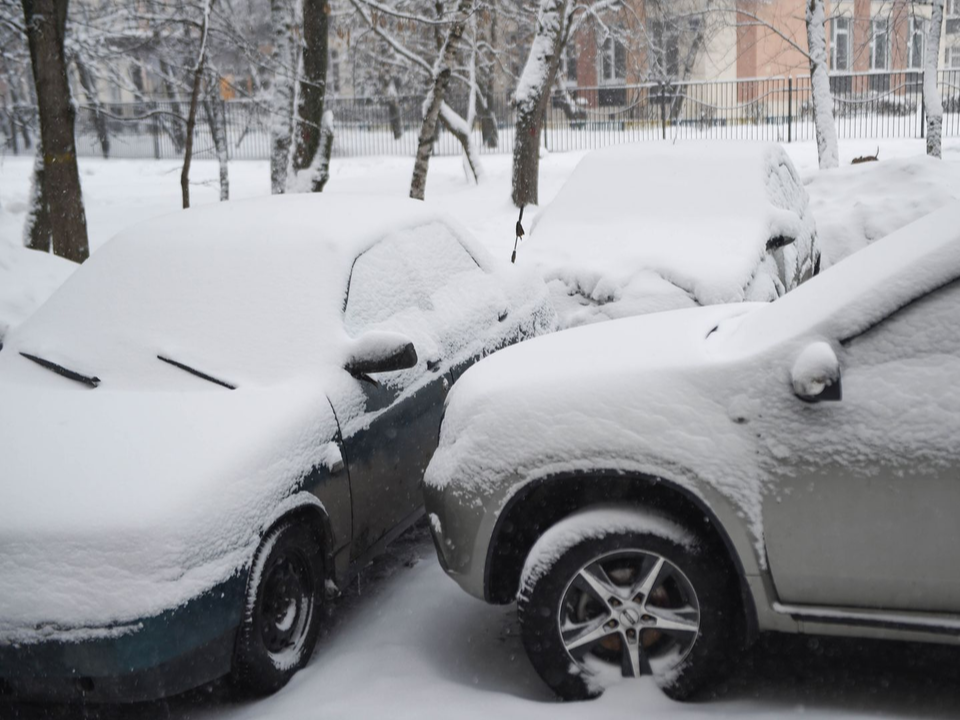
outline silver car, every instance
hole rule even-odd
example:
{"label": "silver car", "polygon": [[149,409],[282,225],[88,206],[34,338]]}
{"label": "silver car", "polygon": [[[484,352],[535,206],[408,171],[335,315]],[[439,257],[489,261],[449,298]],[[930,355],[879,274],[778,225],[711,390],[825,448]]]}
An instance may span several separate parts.
{"label": "silver car", "polygon": [[469,593],[493,603],[518,602],[523,641],[535,669],[564,698],[592,697],[619,679],[650,673],[672,698],[688,698],[722,675],[743,643],[766,631],[957,643],[960,632],[960,204],[938,211],[844,260],[772,304],[712,306],[632,318],[562,332],[499,353],[466,372],[448,398],[440,445],[426,474],[426,505],[442,567]]}

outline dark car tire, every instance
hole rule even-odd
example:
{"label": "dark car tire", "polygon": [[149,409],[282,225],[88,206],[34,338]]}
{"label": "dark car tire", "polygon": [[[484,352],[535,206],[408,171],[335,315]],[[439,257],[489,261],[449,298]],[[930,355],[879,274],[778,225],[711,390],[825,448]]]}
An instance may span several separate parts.
{"label": "dark car tire", "polygon": [[[658,686],[673,700],[689,700],[725,676],[741,647],[742,623],[735,577],[707,544],[665,518],[659,518],[658,528],[664,521],[695,541],[691,544],[680,542],[660,530],[643,531],[643,518],[656,517],[643,513],[629,530],[612,531],[601,510],[582,511],[574,540],[556,547],[535,546],[525,564],[517,606],[523,643],[535,670],[561,699],[582,700],[600,696],[607,685],[603,682],[621,674],[617,662],[629,662],[621,654],[627,636],[618,637],[613,650],[601,645],[612,643],[609,638],[591,646],[607,656],[611,675],[594,674],[566,650],[560,622],[570,620],[571,607],[583,607],[582,597],[571,605],[568,592],[580,593],[578,575],[582,570],[596,567],[592,563],[623,563],[628,569],[632,552],[638,557],[664,558],[667,577],[663,584],[673,584],[664,593],[682,594],[670,565],[680,571],[679,575],[695,595],[699,626],[695,633],[675,633],[688,646],[680,662],[653,674]],[[653,642],[667,645],[680,642],[661,632]],[[595,616],[613,617],[620,609],[603,608]],[[642,644],[648,642],[652,628],[647,627],[637,636]],[[667,602],[664,607],[682,607],[680,600],[673,605]],[[627,628],[627,622],[620,617],[619,628]],[[644,571],[637,569],[636,579],[643,576]],[[673,652],[682,652],[674,645]]]}
{"label": "dark car tire", "polygon": [[247,591],[241,624],[238,630],[231,679],[234,686],[241,694],[253,696],[269,695],[280,689],[310,660],[321,629],[324,591],[324,573],[320,542],[314,530],[307,524],[292,519],[276,524],[264,537],[254,556],[247,584]]}

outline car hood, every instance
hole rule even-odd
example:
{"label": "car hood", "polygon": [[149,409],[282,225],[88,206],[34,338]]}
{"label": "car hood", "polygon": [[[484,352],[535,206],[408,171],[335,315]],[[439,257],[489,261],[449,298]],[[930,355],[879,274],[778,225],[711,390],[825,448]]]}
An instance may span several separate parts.
{"label": "car hood", "polygon": [[209,391],[112,391],[105,388],[89,389],[51,375],[51,383],[0,383],[0,641],[37,626],[74,627],[122,623],[174,607],[231,576],[248,562],[261,528],[284,498],[292,493],[306,470],[340,458],[335,443],[336,422],[321,386],[294,385],[229,390],[212,386]]}
{"label": "car hood", "polygon": [[721,323],[759,307],[741,303],[662,313],[578,328],[528,342],[487,359],[465,374],[451,392],[437,451],[426,474],[426,482],[434,489],[463,496],[465,503],[484,502],[484,496],[510,497],[503,485],[519,486],[540,477],[575,471],[604,470],[647,473],[681,482],[712,482],[738,502],[756,504],[759,500],[751,438],[730,418],[730,404],[723,383],[729,368],[708,336]]}

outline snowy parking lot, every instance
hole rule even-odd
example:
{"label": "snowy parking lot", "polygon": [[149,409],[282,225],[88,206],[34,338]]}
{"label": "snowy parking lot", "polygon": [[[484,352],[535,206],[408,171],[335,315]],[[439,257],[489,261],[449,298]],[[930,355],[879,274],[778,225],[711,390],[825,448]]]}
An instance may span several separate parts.
{"label": "snowy parking lot", "polygon": [[422,524],[395,543],[391,550],[365,570],[336,603],[329,624],[310,665],[275,696],[255,702],[232,701],[223,685],[209,687],[163,702],[125,707],[0,706],[2,720],[90,719],[297,720],[304,718],[356,719],[367,718],[462,720],[505,718],[536,720],[593,717],[691,720],[746,717],[758,720],[781,718],[956,718],[960,704],[960,649],[938,646],[782,636],[768,636],[743,657],[731,680],[714,696],[693,704],[678,704],[664,697],[649,678],[613,688],[597,701],[563,704],[556,702],[529,664],[520,641],[515,608],[489,606],[464,594],[439,568],[428,533]]}
{"label": "snowy parking lot", "polygon": [[[767,637],[740,659],[731,679],[707,702],[680,705],[664,697],[649,679],[616,687],[589,704],[558,704],[535,673],[521,644],[515,606],[493,607],[467,596],[441,572],[425,524],[420,524],[358,575],[329,609],[330,616],[311,664],[277,695],[255,702],[233,700],[222,683],[147,706],[112,708],[0,705],[0,719],[97,717],[216,718],[569,718],[590,716],[667,718],[892,717],[946,718],[960,716],[960,648],[807,637]],[[876,150],[875,141],[843,143],[841,169],[825,173],[816,170],[816,149],[811,143],[786,146],[808,189],[827,265],[954,199],[960,199],[960,142],[946,142],[943,163],[923,157],[922,140],[880,142],[880,162],[849,167],[850,158]],[[93,251],[128,225],[179,209],[178,165],[172,162],[84,160],[80,163]],[[74,268],[65,261],[42,257],[18,247],[25,214],[31,161],[5,158],[0,163],[0,333],[23,320]],[[508,156],[486,158],[486,176],[479,188],[466,183],[459,158],[434,158],[427,190],[428,203],[455,216],[494,254],[505,259],[512,249],[516,212],[508,198],[510,165]],[[383,193],[405,196],[411,161],[399,158],[358,158],[335,163],[328,193]],[[233,198],[241,199],[269,193],[267,163],[232,163]],[[542,164],[541,194],[544,204],[554,197],[583,154],[546,155]],[[211,163],[196,163],[195,204],[216,202],[216,166]],[[520,246],[518,264],[527,261],[524,245]]]}

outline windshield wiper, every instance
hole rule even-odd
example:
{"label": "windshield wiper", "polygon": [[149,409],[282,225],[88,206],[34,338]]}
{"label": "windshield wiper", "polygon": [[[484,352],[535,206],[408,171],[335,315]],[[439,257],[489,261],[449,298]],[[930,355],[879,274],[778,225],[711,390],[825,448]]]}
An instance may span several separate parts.
{"label": "windshield wiper", "polygon": [[226,388],[232,390],[236,389],[236,385],[232,384],[209,375],[187,365],[161,355],[157,355],[157,359],[187,372],[204,380]]}
{"label": "windshield wiper", "polygon": [[92,388],[96,388],[101,381],[98,377],[92,376],[87,376],[69,369],[61,365],[31,354],[26,353],[21,351],[19,354],[29,360],[68,379],[84,384]]}

